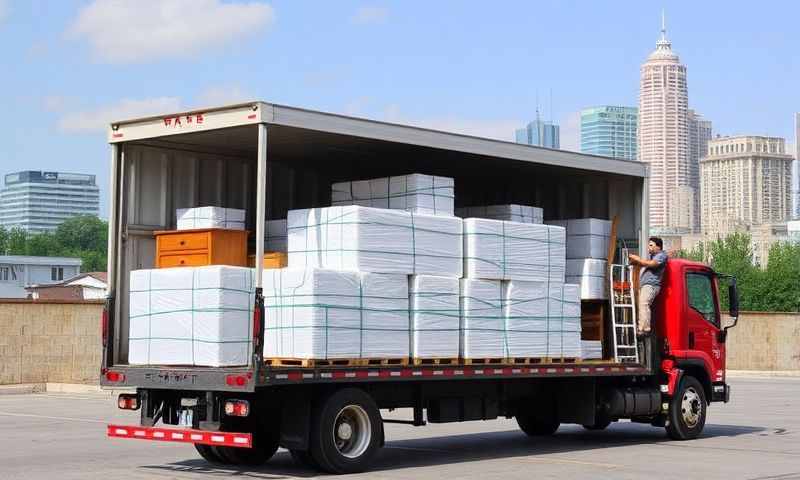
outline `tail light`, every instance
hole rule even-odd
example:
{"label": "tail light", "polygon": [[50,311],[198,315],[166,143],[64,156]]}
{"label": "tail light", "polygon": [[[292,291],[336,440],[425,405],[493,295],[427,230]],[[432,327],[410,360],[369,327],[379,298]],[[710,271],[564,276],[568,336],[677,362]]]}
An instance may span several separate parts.
{"label": "tail light", "polygon": [[113,383],[124,382],[125,378],[125,376],[123,373],[115,371],[107,371],[105,375],[106,380]]}
{"label": "tail light", "polygon": [[225,402],[224,407],[225,415],[232,416],[245,417],[249,415],[249,402],[244,400],[230,400]]}
{"label": "tail light", "polygon": [[138,395],[134,394],[120,394],[118,398],[118,408],[125,410],[136,410],[139,408]]}
{"label": "tail light", "polygon": [[252,373],[248,372],[247,374],[231,375],[226,376],[226,384],[229,386],[240,387],[244,387],[249,382],[252,377]]}
{"label": "tail light", "polygon": [[106,347],[108,343],[109,323],[109,317],[108,308],[109,307],[105,306],[102,311],[101,319],[101,323],[102,347]]}
{"label": "tail light", "polygon": [[253,339],[254,349],[260,347],[260,339],[262,327],[262,306],[260,302],[256,302],[256,306],[253,313]]}

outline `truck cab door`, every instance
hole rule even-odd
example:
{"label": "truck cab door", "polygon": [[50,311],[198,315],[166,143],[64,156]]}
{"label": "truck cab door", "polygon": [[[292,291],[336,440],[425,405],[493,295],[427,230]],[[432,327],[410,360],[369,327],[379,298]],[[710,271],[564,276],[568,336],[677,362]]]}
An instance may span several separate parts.
{"label": "truck cab door", "polygon": [[725,345],[719,341],[720,323],[721,319],[719,310],[718,291],[716,287],[716,279],[712,272],[703,270],[687,270],[685,278],[687,296],[686,311],[688,338],[687,346],[690,351],[695,351],[711,363],[711,371],[708,372],[712,382],[724,381],[725,357]]}

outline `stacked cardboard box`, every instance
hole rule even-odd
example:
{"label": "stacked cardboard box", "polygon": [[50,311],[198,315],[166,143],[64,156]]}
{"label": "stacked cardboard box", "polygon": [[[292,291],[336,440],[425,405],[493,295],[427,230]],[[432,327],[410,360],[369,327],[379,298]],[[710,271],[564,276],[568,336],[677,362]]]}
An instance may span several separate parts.
{"label": "stacked cardboard box", "polygon": [[586,259],[570,259],[566,261],[566,282],[580,284],[580,296],[582,300],[603,300],[608,298],[608,279],[607,264],[606,260],[588,258]]}

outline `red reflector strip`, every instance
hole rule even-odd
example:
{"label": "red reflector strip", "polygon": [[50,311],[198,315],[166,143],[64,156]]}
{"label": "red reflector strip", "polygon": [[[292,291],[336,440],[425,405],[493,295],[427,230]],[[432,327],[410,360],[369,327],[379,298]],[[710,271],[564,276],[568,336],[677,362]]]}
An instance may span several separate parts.
{"label": "red reflector strip", "polygon": [[189,429],[183,430],[164,428],[132,426],[107,425],[107,436],[117,438],[133,438],[138,439],[192,443],[248,448],[252,448],[252,435],[249,433],[215,432]]}

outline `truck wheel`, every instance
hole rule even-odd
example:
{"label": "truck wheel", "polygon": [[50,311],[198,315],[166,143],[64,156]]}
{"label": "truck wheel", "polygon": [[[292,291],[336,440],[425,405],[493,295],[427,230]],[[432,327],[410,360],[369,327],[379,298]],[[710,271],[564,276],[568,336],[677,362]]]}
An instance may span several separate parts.
{"label": "truck wheel", "polygon": [[604,430],[612,423],[610,419],[597,418],[594,424],[590,425],[583,425],[584,429],[592,431],[600,431]]}
{"label": "truck wheel", "polygon": [[337,474],[358,473],[366,470],[383,442],[382,435],[382,420],[378,409],[372,398],[362,390],[354,388],[345,388],[334,393],[315,405],[313,409],[309,445],[309,450],[314,460],[322,470]]}
{"label": "truck wheel", "polygon": [[669,421],[666,428],[669,437],[675,440],[687,440],[697,438],[702,431],[706,420],[707,404],[703,387],[698,380],[691,376],[684,376],[676,393],[670,403],[668,417]]}
{"label": "truck wheel", "polygon": [[308,450],[290,450],[290,454],[295,463],[302,466],[315,470],[320,470],[320,466],[316,462],[313,457]]}
{"label": "truck wheel", "polygon": [[271,458],[276,452],[279,446],[279,431],[260,430],[253,433],[253,447],[249,448],[218,446],[214,447],[217,452],[224,463],[235,465],[242,465],[255,466],[263,464]]}
{"label": "truck wheel", "polygon": [[226,463],[220,456],[213,446],[201,444],[194,444],[197,451],[201,456],[204,459],[210,463],[219,464]]}
{"label": "truck wheel", "polygon": [[554,419],[542,419],[528,413],[517,413],[516,418],[517,422],[521,430],[529,436],[547,436],[552,435],[556,432],[561,423]]}

